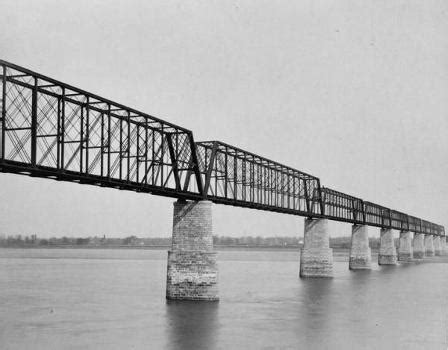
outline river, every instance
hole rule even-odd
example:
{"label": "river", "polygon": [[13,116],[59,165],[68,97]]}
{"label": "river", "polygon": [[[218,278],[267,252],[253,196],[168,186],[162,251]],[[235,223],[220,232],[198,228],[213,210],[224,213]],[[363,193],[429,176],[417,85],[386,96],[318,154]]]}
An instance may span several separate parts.
{"label": "river", "polygon": [[299,253],[291,250],[222,250],[218,256],[219,266],[220,302],[169,302],[165,300],[166,250],[100,249],[0,249],[0,349],[281,349],[446,349],[448,277],[448,258],[435,257],[420,263],[407,263],[392,267],[380,267],[375,263],[371,271],[349,271],[346,255],[336,254],[333,279],[298,279]]}

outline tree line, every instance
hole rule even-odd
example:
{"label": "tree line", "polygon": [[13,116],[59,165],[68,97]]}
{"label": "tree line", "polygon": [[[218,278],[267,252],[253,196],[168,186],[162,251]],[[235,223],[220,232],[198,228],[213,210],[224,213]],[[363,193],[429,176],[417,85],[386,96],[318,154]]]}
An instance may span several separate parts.
{"label": "tree line", "polygon": [[[37,235],[0,235],[0,247],[86,247],[169,247],[171,244],[171,237],[163,237],[141,238],[133,235],[122,238],[110,238],[105,236],[83,237],[62,237],[38,238]],[[244,236],[240,237],[224,236],[213,236],[213,242],[216,247],[262,247],[285,248],[300,248],[303,244],[303,237],[278,236],[265,237],[257,236]],[[349,249],[351,244],[351,237],[330,237],[330,247],[344,249]],[[379,247],[379,238],[370,238],[370,247],[374,249]]]}

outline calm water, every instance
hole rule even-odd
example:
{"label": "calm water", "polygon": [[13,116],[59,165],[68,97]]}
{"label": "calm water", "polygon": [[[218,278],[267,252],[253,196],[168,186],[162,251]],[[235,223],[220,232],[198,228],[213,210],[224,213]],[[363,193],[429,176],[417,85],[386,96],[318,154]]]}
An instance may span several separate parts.
{"label": "calm water", "polygon": [[40,250],[0,249],[0,349],[355,349],[446,349],[447,309],[445,300],[448,293],[448,259],[435,258],[428,262],[404,264],[394,267],[375,267],[371,272],[350,272],[344,258],[337,258],[335,264],[335,278],[328,280],[298,279],[298,253],[291,251],[219,251],[220,269],[220,303],[166,302],[165,294],[166,250],[98,250],[50,249]]}

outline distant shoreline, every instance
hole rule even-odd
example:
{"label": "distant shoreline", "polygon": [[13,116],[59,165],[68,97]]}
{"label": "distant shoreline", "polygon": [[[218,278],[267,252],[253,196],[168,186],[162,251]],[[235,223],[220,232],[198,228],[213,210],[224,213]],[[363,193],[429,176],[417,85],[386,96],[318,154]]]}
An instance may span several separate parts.
{"label": "distant shoreline", "polygon": [[[170,245],[150,246],[92,246],[81,245],[83,246],[75,245],[53,245],[49,246],[14,246],[0,247],[1,248],[5,249],[65,249],[90,250],[97,249],[112,250],[116,249],[137,250],[169,250],[171,246]],[[219,251],[220,250],[224,251],[227,250],[242,250],[265,251],[299,251],[302,247],[297,246],[297,247],[290,246],[286,247],[278,246],[247,246],[215,245],[214,249]],[[333,252],[349,252],[349,248],[345,248],[333,247]],[[375,253],[376,249],[372,249],[372,253]]]}
{"label": "distant shoreline", "polygon": [[[142,250],[165,249],[170,249],[171,245],[145,245],[141,246],[137,245],[118,245],[114,246],[100,245],[41,245],[31,246],[4,246],[0,248],[11,249],[129,249]],[[215,245],[214,248],[217,249],[273,249],[277,250],[281,249],[288,250],[294,250],[299,249],[302,247],[287,246],[289,247],[275,246],[246,246],[224,245]]]}

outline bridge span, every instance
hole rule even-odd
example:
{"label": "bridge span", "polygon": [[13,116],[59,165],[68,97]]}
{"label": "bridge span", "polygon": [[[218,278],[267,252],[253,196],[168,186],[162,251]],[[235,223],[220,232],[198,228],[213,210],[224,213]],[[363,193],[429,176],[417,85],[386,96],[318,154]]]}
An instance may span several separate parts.
{"label": "bridge span", "polygon": [[421,259],[425,256],[446,254],[446,240],[444,226],[322,186],[318,177],[306,173],[219,141],[195,142],[192,131],[0,59],[0,172],[12,173],[146,193],[174,198],[173,243],[168,255],[167,297],[173,299],[218,300],[216,254],[213,250],[212,233],[212,203],[277,212],[305,217],[305,242],[301,251],[300,272],[301,277],[332,277],[332,251],[329,247],[328,219],[353,224],[349,267],[354,270],[371,268],[371,258],[367,228],[371,226],[381,228],[379,265],[397,264],[397,254],[394,242],[393,230],[400,230],[398,260]]}

